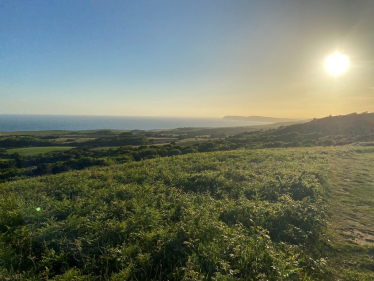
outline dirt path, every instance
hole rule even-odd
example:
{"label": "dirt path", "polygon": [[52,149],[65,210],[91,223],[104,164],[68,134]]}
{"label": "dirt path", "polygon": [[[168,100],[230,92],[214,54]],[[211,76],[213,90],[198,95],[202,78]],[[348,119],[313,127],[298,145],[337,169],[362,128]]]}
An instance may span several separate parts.
{"label": "dirt path", "polygon": [[369,245],[374,244],[374,157],[374,153],[369,154],[363,153],[356,153],[350,156],[331,159],[332,167],[332,186],[329,199],[330,207],[330,213],[332,217],[332,225],[337,232],[344,238],[350,239],[362,245]]}
{"label": "dirt path", "polygon": [[351,152],[341,155],[335,155],[330,158],[331,168],[331,189],[328,196],[328,235],[331,249],[330,259],[330,263],[334,268],[336,280],[374,280],[374,153],[370,151],[363,153],[353,150]]}

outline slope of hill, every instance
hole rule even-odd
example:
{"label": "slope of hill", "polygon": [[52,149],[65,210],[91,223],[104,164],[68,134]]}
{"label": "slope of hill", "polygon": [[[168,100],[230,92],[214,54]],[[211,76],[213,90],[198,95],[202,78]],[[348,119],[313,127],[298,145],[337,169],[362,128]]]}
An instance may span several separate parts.
{"label": "slope of hill", "polygon": [[251,132],[263,130],[274,129],[278,128],[281,126],[285,126],[292,125],[300,123],[306,122],[308,121],[303,121],[279,122],[262,125],[245,126],[237,127],[207,128],[191,127],[162,130],[163,129],[146,131],[144,133],[170,134],[177,135],[185,135],[188,137],[194,137],[198,136],[207,135],[211,137],[225,137],[229,135],[233,135],[245,132]]}
{"label": "slope of hill", "polygon": [[234,120],[257,121],[255,122],[273,122],[271,123],[278,122],[294,122],[303,121],[298,119],[280,118],[273,117],[257,116],[224,116],[223,119]]}
{"label": "slope of hill", "polygon": [[324,224],[324,206],[321,195],[325,187],[326,155],[315,148],[304,150],[272,150],[216,152],[155,159],[83,171],[75,171],[58,175],[15,181],[0,185],[0,280],[95,280],[200,280],[298,280],[310,280],[310,276],[321,277],[325,266],[324,256],[319,252],[319,242]]}
{"label": "slope of hill", "polygon": [[374,113],[363,113],[361,114],[354,113],[347,115],[335,116],[331,116],[319,119],[315,119],[307,123],[291,125],[280,129],[279,132],[282,133],[294,132],[305,133],[312,133],[316,132],[325,135],[363,135],[374,134]]}
{"label": "slope of hill", "polygon": [[[323,118],[306,123],[262,131],[246,132],[219,140],[183,146],[178,145],[126,147],[98,152],[85,148],[25,157],[16,156],[0,165],[4,183],[0,184],[0,280],[223,280],[373,280],[374,227],[373,220],[373,169],[374,149],[360,144],[339,146],[365,138],[370,139],[374,115],[368,113]],[[37,176],[52,173],[60,175]]]}

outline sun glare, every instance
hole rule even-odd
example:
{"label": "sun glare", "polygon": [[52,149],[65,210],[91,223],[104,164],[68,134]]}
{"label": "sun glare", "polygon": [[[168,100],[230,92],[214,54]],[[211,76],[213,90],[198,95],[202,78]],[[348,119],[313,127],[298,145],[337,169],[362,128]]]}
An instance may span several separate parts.
{"label": "sun glare", "polygon": [[327,57],[326,61],[325,62],[325,67],[326,71],[332,75],[333,75],[337,76],[346,72],[349,66],[349,61],[350,63],[349,57],[346,56],[338,53],[336,53]]}

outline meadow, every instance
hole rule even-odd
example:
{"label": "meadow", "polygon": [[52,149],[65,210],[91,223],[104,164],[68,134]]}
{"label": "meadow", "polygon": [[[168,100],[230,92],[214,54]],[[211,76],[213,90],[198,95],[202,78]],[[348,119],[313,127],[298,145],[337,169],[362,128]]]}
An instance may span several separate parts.
{"label": "meadow", "polygon": [[241,150],[226,152],[198,153],[143,161],[10,182],[1,185],[0,213],[1,229],[1,277],[13,280],[37,280],[44,279],[67,280],[300,280],[319,280],[330,273],[326,249],[326,203],[324,197],[329,191],[330,158],[357,152],[346,148],[294,148],[290,149],[270,149],[250,151]]}
{"label": "meadow", "polygon": [[50,152],[68,150],[75,148],[73,147],[69,147],[65,146],[63,147],[55,146],[52,146],[48,147],[35,147],[17,148],[5,150],[7,154],[12,154],[17,153],[21,156],[31,156],[40,154],[44,154]]}

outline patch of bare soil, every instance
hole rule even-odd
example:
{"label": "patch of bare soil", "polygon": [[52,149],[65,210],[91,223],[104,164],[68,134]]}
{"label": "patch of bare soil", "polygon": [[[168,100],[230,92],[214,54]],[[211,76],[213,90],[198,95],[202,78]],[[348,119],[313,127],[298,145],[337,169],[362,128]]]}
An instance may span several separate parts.
{"label": "patch of bare soil", "polygon": [[374,245],[374,235],[373,235],[366,233],[363,232],[357,229],[348,229],[344,230],[343,231],[344,235],[349,239],[357,244],[362,245]]}

